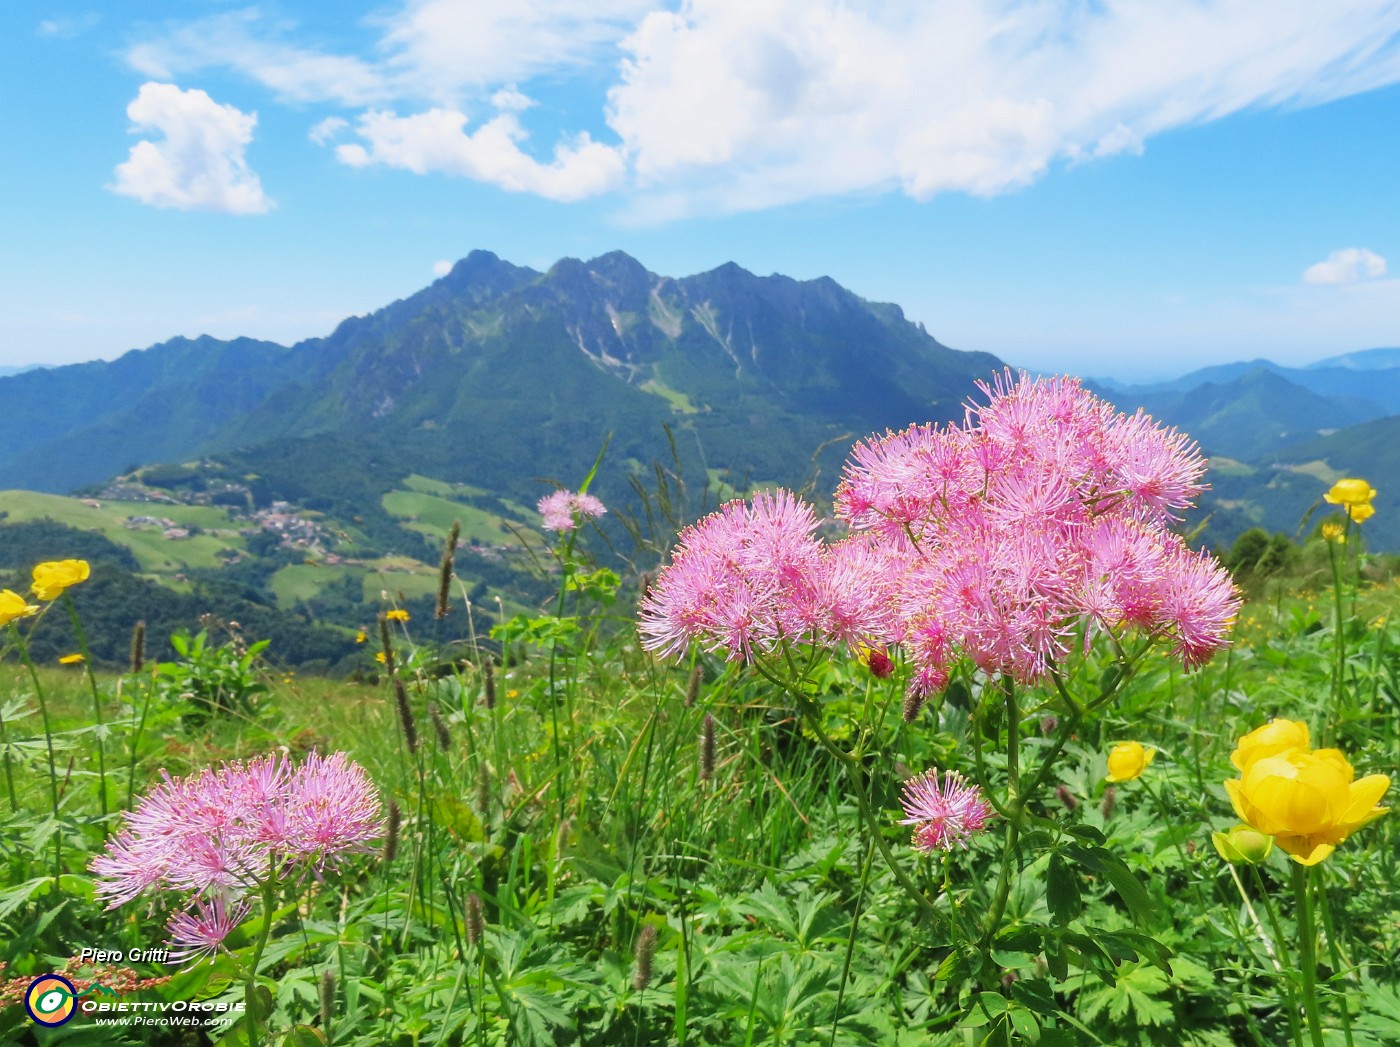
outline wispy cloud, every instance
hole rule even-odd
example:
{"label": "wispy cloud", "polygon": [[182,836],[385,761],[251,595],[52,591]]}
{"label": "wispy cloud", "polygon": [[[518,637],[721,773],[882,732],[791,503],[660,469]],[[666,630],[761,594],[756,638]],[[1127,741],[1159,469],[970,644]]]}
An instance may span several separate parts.
{"label": "wispy cloud", "polygon": [[610,93],[609,122],[625,144],[642,187],[684,193],[691,207],[758,208],[815,196],[895,186],[919,200],[947,190],[989,196],[1029,184],[1058,161],[1138,150],[1157,132],[1212,120],[1251,106],[1315,103],[1400,79],[1400,7],[1380,0],[1332,4],[1214,0],[1182,5],[1109,0],[1093,5],[1065,2],[1012,5],[960,0],[859,5],[829,0],[770,0],[764,4],[693,0],[678,11],[653,12],[625,42],[621,81]]}
{"label": "wispy cloud", "polygon": [[1385,259],[1368,249],[1352,247],[1332,251],[1326,259],[1307,268],[1302,275],[1305,283],[1317,285],[1334,285],[1351,284],[1366,280],[1379,279],[1387,274],[1387,264]]}
{"label": "wispy cloud", "polygon": [[315,144],[323,145],[349,126],[348,121],[338,116],[331,116],[323,119],[312,126],[308,133],[308,139]]}
{"label": "wispy cloud", "polygon": [[36,36],[67,40],[72,39],[100,23],[100,16],[94,13],[88,13],[79,16],[59,17],[40,21],[35,30]]}
{"label": "wispy cloud", "polygon": [[[991,2],[984,0],[688,0],[677,7],[652,0],[402,0],[367,26],[379,36],[362,54],[336,54],[299,41],[296,26],[273,25],[254,8],[162,30],[129,50],[128,61],[148,75],[166,77],[218,65],[240,71],[287,101],[374,108],[358,121],[363,144],[340,147],[345,163],[388,163],[416,171],[446,171],[564,200],[626,186],[635,216],[758,209],[826,195],[895,190],[921,200],[946,191],[994,196],[1032,183],[1054,166],[1142,152],[1154,135],[1257,107],[1311,105],[1400,81],[1400,7],[1391,0],[1196,0],[1189,4],[1145,4],[1138,0]],[[593,127],[594,138],[564,136],[549,159],[530,156],[521,116],[533,82],[569,80],[609,86],[605,113],[565,113],[572,125]],[[495,117],[468,133],[465,113],[494,96]],[[600,115],[616,141],[596,141]]]}
{"label": "wispy cloud", "polygon": [[378,64],[355,56],[334,54],[292,41],[296,27],[285,23],[271,24],[254,8],[218,14],[163,29],[126,49],[126,63],[146,77],[169,80],[215,68],[231,69],[269,89],[281,102],[332,102],[351,107],[383,102],[395,96],[395,90]]}
{"label": "wispy cloud", "polygon": [[132,147],[128,161],[117,166],[111,190],[155,207],[246,214],[266,213],[274,204],[264,193],[258,176],[248,168],[244,155],[257,122],[257,116],[214,101],[202,90],[183,90],[172,84],[147,82],[126,110],[137,131],[154,132],[162,136],[157,140],[142,140]]}

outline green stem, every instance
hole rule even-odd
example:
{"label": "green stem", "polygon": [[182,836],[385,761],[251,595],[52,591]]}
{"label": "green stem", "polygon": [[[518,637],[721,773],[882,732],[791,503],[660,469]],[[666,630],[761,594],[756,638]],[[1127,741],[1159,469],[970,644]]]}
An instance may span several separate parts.
{"label": "green stem", "polygon": [[[1317,865],[1310,874],[1315,894],[1320,900],[1320,905],[1323,927],[1327,939],[1329,956],[1334,972],[1340,975],[1343,970],[1351,968],[1350,962],[1344,962],[1335,928],[1330,898],[1326,889],[1324,865]],[[1344,1037],[1347,1047],[1353,1047],[1354,1041],[1347,995],[1345,991],[1339,994]]]}
{"label": "green stem", "polygon": [[52,815],[55,823],[55,865],[54,874],[56,878],[62,874],[62,835],[57,823],[59,819],[59,793],[51,723],[44,691],[26,641],[15,624],[11,622],[12,637],[18,649],[22,662],[28,671],[34,686],[41,713],[45,736],[51,792]]}
{"label": "green stem", "polygon": [[[1256,884],[1273,934],[1272,947],[1266,938],[1265,946],[1279,971],[1286,999],[1286,1009],[1293,1040],[1297,1047],[1304,1047],[1302,1027],[1299,1021],[1298,1004],[1294,980],[1291,969],[1292,964],[1287,952],[1286,939],[1278,914],[1258,866],[1251,866]],[[1257,925],[1257,919],[1235,871],[1234,866],[1230,866],[1230,870],[1247,908]]]}
{"label": "green stem", "polygon": [[1342,707],[1345,651],[1343,591],[1340,566],[1336,550],[1337,544],[1328,540],[1327,545],[1333,582],[1334,608],[1334,654],[1331,692],[1328,713],[1321,726],[1319,744],[1325,745],[1330,738],[1334,723],[1340,724],[1342,716]]}
{"label": "green stem", "polygon": [[0,746],[4,750],[3,760],[8,794],[12,813],[17,813],[19,808],[13,778],[12,762],[8,739],[8,735],[2,712],[0,712]]}
{"label": "green stem", "polygon": [[108,796],[105,760],[105,726],[98,687],[92,668],[89,647],[82,624],[70,595],[65,590],[63,598],[83,659],[84,671],[92,695],[97,736],[97,751],[99,774],[99,789],[100,807],[105,833],[108,810]]}
{"label": "green stem", "polygon": [[1300,964],[1303,986],[1303,1003],[1313,1047],[1324,1047],[1317,989],[1316,933],[1308,884],[1307,868],[1294,861],[1292,871],[1292,883],[1297,911],[1297,920],[1300,943]]}
{"label": "green stem", "polygon": [[[1008,677],[1003,677],[1002,684],[1005,699],[1008,740],[1007,795],[1007,811],[1005,837],[993,899],[984,928],[980,947],[985,950],[998,930],[1009,899],[1011,865],[1018,848],[1020,831],[1025,809],[1025,801],[1020,789],[1019,772],[1019,729],[1020,713],[1014,684]],[[1041,772],[1048,766],[1048,761],[1042,764]]]}
{"label": "green stem", "polygon": [[261,886],[261,896],[263,912],[263,920],[255,946],[245,988],[245,1017],[248,1047],[259,1047],[260,1038],[257,1006],[255,1002],[258,971],[261,959],[269,939],[276,897],[276,883],[270,870],[268,878]]}
{"label": "green stem", "polygon": [[836,746],[824,730],[820,720],[820,709],[809,697],[780,680],[769,676],[795,698],[802,713],[821,744],[846,770],[856,798],[859,811],[875,844],[896,879],[931,922],[937,922],[939,916],[933,905],[898,863],[883,836],[881,823],[876,817],[867,796],[862,779],[863,769],[858,761],[847,752]]}

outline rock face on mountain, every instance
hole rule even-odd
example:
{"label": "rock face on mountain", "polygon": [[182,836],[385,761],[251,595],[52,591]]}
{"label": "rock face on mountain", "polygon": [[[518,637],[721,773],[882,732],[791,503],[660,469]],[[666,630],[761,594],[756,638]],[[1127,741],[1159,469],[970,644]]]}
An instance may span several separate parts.
{"label": "rock face on mountain", "polygon": [[733,264],[681,279],[658,276],[621,251],[585,262],[566,258],[543,273],[509,264],[489,252],[475,251],[429,288],[369,315],[344,320],[331,335],[289,347],[248,340],[178,339],[111,361],[54,368],[0,379],[0,486],[65,491],[97,482],[131,465],[276,446],[276,459],[307,449],[358,446],[414,467],[499,490],[523,489],[512,479],[547,474],[567,479],[587,468],[606,434],[613,434],[612,455],[643,463],[665,452],[668,426],[680,447],[708,466],[791,483],[807,474],[813,449],[830,440],[919,421],[957,418],[974,382],[1002,365],[991,355],[948,350],[892,305],[867,302],[826,278],[810,281],[756,276]]}

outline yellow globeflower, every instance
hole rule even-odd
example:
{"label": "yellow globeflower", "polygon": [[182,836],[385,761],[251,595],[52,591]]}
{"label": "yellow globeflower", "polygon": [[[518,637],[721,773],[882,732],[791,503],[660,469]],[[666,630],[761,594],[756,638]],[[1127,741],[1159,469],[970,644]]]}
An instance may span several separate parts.
{"label": "yellow globeflower", "polygon": [[1334,521],[1323,523],[1321,529],[1321,536],[1325,541],[1337,544],[1345,544],[1344,526]]}
{"label": "yellow globeflower", "polygon": [[1348,504],[1344,507],[1353,522],[1360,524],[1374,515],[1376,510],[1369,502],[1357,504]]}
{"label": "yellow globeflower", "polygon": [[408,622],[410,619],[410,613],[405,609],[395,608],[386,612],[385,616],[387,620],[393,621]]}
{"label": "yellow globeflower", "polygon": [[48,601],[56,599],[69,587],[87,580],[90,573],[90,566],[85,560],[69,560],[42,563],[34,566],[32,591],[39,599]]}
{"label": "yellow globeflower", "polygon": [[32,615],[38,612],[40,608],[36,605],[29,604],[24,597],[10,590],[0,590],[0,625],[6,624],[15,619]]}
{"label": "yellow globeflower", "polygon": [[1356,781],[1353,768],[1340,751],[1334,749],[1310,750],[1295,747],[1246,761],[1240,779],[1223,782],[1237,815],[1249,826],[1272,837],[1298,863],[1311,866],[1325,859],[1352,833],[1387,811],[1377,804],[1391,784],[1387,775],[1371,775]]}
{"label": "yellow globeflower", "polygon": [[1250,765],[1259,759],[1278,755],[1292,749],[1308,751],[1310,747],[1309,729],[1305,723],[1278,718],[1238,739],[1236,748],[1231,755],[1231,763],[1242,772],[1247,771]]}
{"label": "yellow globeflower", "polygon": [[1356,478],[1345,478],[1336,482],[1324,495],[1324,500],[1331,504],[1353,506],[1368,503],[1374,498],[1377,492],[1367,481]]}
{"label": "yellow globeflower", "polygon": [[1115,783],[1130,781],[1139,777],[1155,757],[1156,750],[1150,747],[1146,747],[1135,741],[1115,743],[1108,757],[1108,781]]}

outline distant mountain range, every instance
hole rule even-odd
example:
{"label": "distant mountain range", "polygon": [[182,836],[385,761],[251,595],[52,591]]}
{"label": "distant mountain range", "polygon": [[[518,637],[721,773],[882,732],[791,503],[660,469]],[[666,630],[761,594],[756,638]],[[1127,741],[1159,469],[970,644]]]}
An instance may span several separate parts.
{"label": "distant mountain range", "polygon": [[646,462],[665,446],[665,425],[674,429],[683,454],[703,463],[766,479],[804,477],[813,452],[826,441],[925,418],[954,418],[974,381],[1001,365],[990,355],[949,350],[904,317],[898,306],[867,302],[826,278],[801,283],[782,276],[758,277],[733,264],[681,280],[657,276],[620,251],[586,262],[565,258],[543,274],[477,250],[427,289],[370,315],[345,320],[331,335],[289,347],[254,340],[175,339],[112,361],[60,367],[0,379],[0,486],[67,492],[151,461],[174,461],[310,438],[375,449],[435,475],[523,495],[544,490],[528,478],[544,472],[566,481],[581,477],[609,431],[616,460]]}
{"label": "distant mountain range", "polygon": [[[179,338],[106,362],[54,367],[0,378],[0,487],[65,492],[87,488],[143,465],[206,460],[222,478],[250,477],[250,496],[264,504],[277,499],[378,528],[380,553],[402,522],[377,506],[412,474],[527,506],[548,489],[541,476],[575,485],[612,434],[599,492],[624,501],[653,460],[678,456],[691,480],[801,484],[820,470],[817,493],[828,492],[851,441],[876,430],[959,417],[976,381],[1004,365],[990,354],[950,350],[892,305],[866,301],[831,281],[756,276],[733,264],[682,279],[656,275],[621,251],[585,262],[566,258],[542,273],[476,250],[425,290],[293,347],[248,339]],[[1252,524],[1290,532],[1333,477],[1355,471],[1382,489],[1368,534],[1383,546],[1400,550],[1400,349],[1373,349],[1290,369],[1262,360],[1221,365],[1148,386],[1103,383],[1098,390],[1126,411],[1140,408],[1190,433],[1217,462],[1208,536],[1224,543]],[[420,556],[421,536],[405,539]]]}

